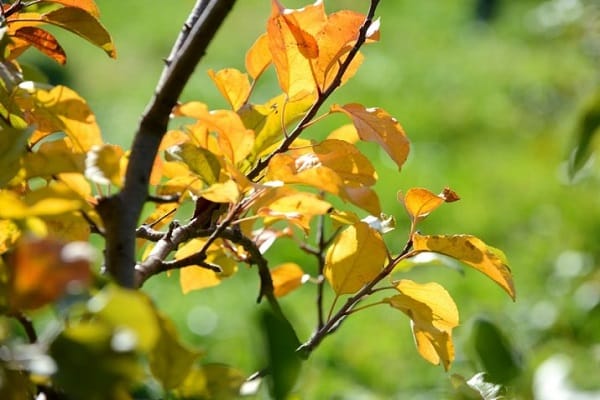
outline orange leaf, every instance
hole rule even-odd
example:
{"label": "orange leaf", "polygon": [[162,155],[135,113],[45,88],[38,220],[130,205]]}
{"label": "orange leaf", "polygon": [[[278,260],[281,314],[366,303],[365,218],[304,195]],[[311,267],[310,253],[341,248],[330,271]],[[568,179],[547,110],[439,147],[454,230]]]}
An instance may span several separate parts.
{"label": "orange leaf", "polygon": [[428,236],[415,233],[412,238],[413,242],[413,250],[416,252],[428,251],[443,254],[456,259],[478,270],[489,277],[510,295],[514,301],[516,295],[512,275],[510,270],[506,263],[506,258],[499,250],[487,245],[482,241],[476,237],[469,235],[455,235],[451,236],[439,235],[434,235]]}
{"label": "orange leaf", "polygon": [[276,297],[281,297],[300,287],[304,282],[304,272],[297,263],[288,262],[280,265],[277,267],[270,270],[272,280],[274,288],[274,293]]}
{"label": "orange leaf", "polygon": [[401,294],[385,299],[391,306],[400,310],[411,318],[413,332],[418,351],[427,361],[437,365],[441,360],[447,371],[454,358],[454,348],[451,337],[452,329],[459,325],[459,318],[458,311],[454,302],[448,293],[443,287],[436,283],[419,284],[410,280],[401,280],[396,284],[396,288]]}
{"label": "orange leaf", "polygon": [[74,7],[79,8],[83,10],[96,17],[99,17],[100,13],[98,8],[94,0],[43,0],[46,2],[51,2],[61,4],[68,7]]}
{"label": "orange leaf", "polygon": [[14,36],[20,39],[24,40],[32,45],[46,55],[53,59],[60,64],[66,64],[66,54],[54,36],[45,30],[31,26],[26,26],[16,30]]}
{"label": "orange leaf", "polygon": [[268,44],[281,89],[292,98],[297,94],[304,92],[313,92],[316,88],[312,72],[310,60],[318,56],[318,47],[315,36],[327,20],[322,1],[296,10],[282,9],[276,0],[272,1],[272,13],[267,25]]}
{"label": "orange leaf", "polygon": [[246,55],[245,62],[246,69],[250,76],[255,80],[262,74],[267,67],[271,64],[272,60],[271,54],[269,48],[269,42],[267,34],[262,34],[255,42],[248,51]]}
{"label": "orange leaf", "polygon": [[36,309],[56,300],[65,295],[75,282],[81,285],[88,285],[91,279],[90,264],[92,257],[92,250],[86,242],[72,242],[66,245],[49,239],[44,240],[25,240],[18,243],[9,262],[10,272],[9,296],[11,307],[16,310]]}
{"label": "orange leaf", "polygon": [[328,135],[327,139],[332,139],[343,140],[349,143],[353,144],[360,140],[360,138],[356,129],[353,124],[347,124],[338,128],[333,131]]}
{"label": "orange leaf", "polygon": [[406,210],[413,222],[416,223],[429,215],[433,211],[439,207],[443,202],[453,202],[459,200],[458,194],[447,188],[437,196],[428,190],[423,188],[412,188],[407,191],[406,195],[402,197],[401,193],[398,194],[399,200],[403,203]]}
{"label": "orange leaf", "polygon": [[229,103],[234,111],[236,111],[245,104],[250,94],[251,86],[247,74],[243,74],[239,70],[232,68],[228,68],[214,72],[212,69],[207,72],[223,96]]}
{"label": "orange leaf", "polygon": [[[339,66],[345,61],[345,56],[352,47],[358,37],[360,28],[363,24],[365,20],[365,15],[349,10],[343,10],[332,14],[328,17],[327,22],[317,36],[319,51],[318,57],[314,64],[315,75],[320,89],[324,90],[328,87],[339,70]],[[342,84],[353,76],[363,60],[358,53],[342,77]],[[370,39],[374,40],[378,40],[378,29],[370,29],[368,34]],[[371,26],[378,27],[378,20]]]}
{"label": "orange leaf", "polygon": [[334,104],[331,108],[331,112],[341,112],[347,115],[352,119],[355,126],[361,139],[367,141],[378,143],[390,156],[400,169],[406,160],[409,152],[409,142],[401,125],[385,111],[379,108],[366,108],[359,104],[353,103],[342,106]]}

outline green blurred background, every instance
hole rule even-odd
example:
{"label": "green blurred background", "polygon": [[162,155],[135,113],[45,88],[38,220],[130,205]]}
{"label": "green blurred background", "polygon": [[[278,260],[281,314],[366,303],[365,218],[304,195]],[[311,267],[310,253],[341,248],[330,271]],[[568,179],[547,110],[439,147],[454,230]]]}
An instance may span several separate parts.
{"label": "green blurred background", "polygon": [[[381,42],[364,49],[366,59],[357,76],[333,97],[332,103],[356,102],[384,108],[402,123],[412,143],[411,156],[400,173],[379,149],[369,145],[362,147],[377,165],[380,180],[377,186],[385,212],[396,216],[399,228],[386,239],[397,252],[402,248],[408,228],[403,209],[396,201],[396,191],[418,186],[437,192],[449,185],[463,200],[440,208],[420,227],[427,234],[469,233],[506,252],[513,271],[518,295],[515,303],[486,277],[452,264],[450,269],[434,265],[415,268],[407,276],[420,282],[436,281],[445,286],[454,298],[461,314],[461,324],[455,331],[457,358],[449,373],[422,360],[413,345],[408,318],[383,305],[351,316],[335,334],[327,338],[304,365],[297,392],[301,399],[434,399],[454,396],[449,377],[454,373],[468,378],[480,371],[508,371],[503,380],[509,383],[507,398],[565,399],[570,391],[600,397],[600,171],[592,159],[573,179],[569,179],[565,163],[575,143],[576,126],[585,102],[599,89],[600,3],[594,0],[500,0],[492,16],[476,12],[476,0],[434,1],[383,0],[377,14],[382,18]],[[98,0],[104,23],[117,42],[118,60],[108,60],[100,51],[63,32],[57,33],[70,59],[63,70],[31,52],[26,58],[49,71],[55,81],[68,84],[86,98],[97,115],[107,141],[128,147],[140,115],[152,92],[170,48],[194,1],[155,2]],[[218,287],[181,295],[176,276],[153,278],[145,287],[162,309],[173,317],[188,342],[206,349],[205,361],[222,362],[241,368],[246,375],[262,367],[261,336],[257,327],[255,298],[258,290],[257,272],[242,265],[238,274]],[[242,0],[235,6],[186,90],[182,100],[202,100],[214,109],[227,106],[206,75],[207,68],[243,67],[245,52],[262,30],[270,9],[269,0]],[[281,300],[302,341],[309,337],[315,324],[315,286],[308,284]],[[273,266],[284,261],[295,261],[311,272],[316,265],[285,240],[268,252]],[[316,124],[308,133],[320,138],[347,120],[339,116]],[[348,8],[366,11],[368,1],[328,0],[327,9]],[[272,78],[256,90],[257,102],[279,94]],[[286,7],[300,7],[307,2],[286,0]],[[508,362],[500,353],[503,348],[509,352]]]}

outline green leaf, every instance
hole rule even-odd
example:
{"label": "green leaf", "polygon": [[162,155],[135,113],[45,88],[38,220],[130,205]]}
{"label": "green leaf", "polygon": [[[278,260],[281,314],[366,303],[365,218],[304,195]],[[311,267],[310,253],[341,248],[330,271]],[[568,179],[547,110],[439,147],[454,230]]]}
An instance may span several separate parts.
{"label": "green leaf", "polygon": [[293,388],[299,375],[302,362],[296,350],[300,344],[295,332],[289,321],[276,314],[269,310],[264,310],[261,315],[261,324],[265,340],[269,369],[268,379],[271,396],[276,400],[284,400]]}
{"label": "green leaf", "polygon": [[28,138],[31,133],[31,129],[20,129],[9,126],[7,126],[2,122],[0,125],[1,136],[0,134],[0,188],[5,187],[9,181],[17,175],[20,169],[20,159],[26,152],[26,145]]}
{"label": "green leaf", "polygon": [[600,91],[590,99],[582,111],[577,124],[575,132],[577,141],[575,149],[572,156],[569,161],[569,172],[572,177],[580,170],[589,158],[592,150],[593,139],[597,135],[600,128]]}
{"label": "green leaf", "polygon": [[138,360],[138,356],[135,352],[123,350],[118,342],[122,340],[119,336],[122,332],[115,331],[114,327],[102,321],[91,321],[68,326],[52,343],[49,350],[51,357],[57,362],[57,372],[52,378],[60,389],[65,391],[69,398],[97,400],[128,398],[123,396],[132,385],[143,377],[143,371]]}
{"label": "green leaf", "polygon": [[176,328],[172,322],[164,316],[160,315],[159,317],[160,335],[155,347],[149,354],[149,362],[152,375],[157,378],[165,389],[172,389],[178,387],[184,380],[188,376],[195,361],[201,356],[200,352],[191,350],[181,343]]}
{"label": "green leaf", "polygon": [[338,235],[327,251],[324,272],[325,276],[337,295],[354,293],[366,284],[372,281],[381,271],[387,256],[386,247],[379,233],[372,229],[364,221],[349,226]]}
{"label": "green leaf", "polygon": [[478,270],[487,276],[495,282],[510,295],[514,301],[516,294],[511,271],[506,262],[506,258],[503,253],[499,250],[489,246],[476,237],[469,235],[434,235],[428,236],[415,233],[413,236],[413,250],[416,252],[428,251],[438,253],[454,258]]}
{"label": "green leaf", "polygon": [[487,379],[492,382],[502,384],[507,384],[516,378],[521,374],[522,370],[517,354],[507,338],[502,332],[498,326],[488,319],[479,318],[474,321],[471,336],[471,340],[478,358],[483,368],[487,374]]}
{"label": "green leaf", "polygon": [[201,147],[194,146],[193,144],[187,142],[169,148],[166,152],[166,157],[168,161],[176,160],[184,162],[189,167],[191,171],[197,174],[206,184],[211,185],[218,182],[221,168],[221,163],[215,154]]}
{"label": "green leaf", "polygon": [[80,8],[74,7],[63,7],[56,10],[43,14],[41,20],[48,23],[61,27],[72,32],[104,50],[111,58],[116,58],[116,50],[110,34],[108,32],[95,16]]}

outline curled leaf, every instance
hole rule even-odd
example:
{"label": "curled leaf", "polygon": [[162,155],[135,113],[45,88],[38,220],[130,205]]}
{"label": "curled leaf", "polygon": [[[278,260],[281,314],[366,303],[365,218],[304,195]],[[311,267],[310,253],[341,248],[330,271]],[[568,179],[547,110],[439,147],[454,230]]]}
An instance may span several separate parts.
{"label": "curled leaf", "polygon": [[448,236],[444,235],[422,235],[415,233],[412,238],[413,242],[413,248],[415,252],[429,251],[439,253],[454,258],[476,269],[486,275],[495,282],[508,293],[510,297],[514,300],[516,296],[512,275],[510,269],[507,265],[505,256],[499,250],[489,246],[476,237],[469,235],[452,235]]}
{"label": "curled leaf", "polygon": [[403,204],[413,223],[415,223],[423,219],[445,202],[453,202],[460,199],[457,194],[448,188],[445,188],[442,193],[436,195],[424,188],[410,188],[404,196],[400,193],[397,195]]}

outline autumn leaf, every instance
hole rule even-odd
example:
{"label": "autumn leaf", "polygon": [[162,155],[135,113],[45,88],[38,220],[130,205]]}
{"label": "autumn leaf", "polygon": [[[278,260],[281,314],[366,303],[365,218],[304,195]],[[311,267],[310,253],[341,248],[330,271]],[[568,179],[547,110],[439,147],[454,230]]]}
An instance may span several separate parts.
{"label": "autumn leaf", "polygon": [[268,226],[279,220],[285,220],[303,229],[307,234],[310,229],[310,222],[315,215],[323,215],[330,211],[332,207],[330,203],[323,200],[317,195],[312,193],[298,191],[288,186],[282,187],[272,188],[262,195],[253,206],[256,211],[256,215],[262,216],[265,225]]}
{"label": "autumn leaf", "polygon": [[396,119],[391,116],[385,111],[379,108],[366,108],[359,104],[353,103],[342,106],[334,104],[331,108],[331,112],[340,112],[349,116],[352,120],[361,140],[378,143],[385,150],[400,169],[408,157],[409,149],[409,142],[403,129]]}
{"label": "autumn leaf", "polygon": [[246,53],[245,64],[246,69],[249,75],[255,80],[262,74],[271,63],[272,59],[269,47],[269,40],[267,34],[265,33],[258,38]]}
{"label": "autumn leaf", "polygon": [[0,255],[5,253],[14,246],[21,234],[19,228],[13,221],[7,220],[0,220]]}
{"label": "autumn leaf", "polygon": [[54,36],[45,30],[32,26],[25,26],[18,29],[14,32],[13,36],[26,42],[32,45],[44,54],[48,56],[60,64],[65,64],[67,59],[64,51]]}
{"label": "autumn leaf", "polygon": [[11,307],[15,310],[23,310],[36,309],[54,301],[67,294],[69,288],[74,288],[73,283],[86,286],[90,283],[91,277],[90,264],[93,254],[91,247],[85,242],[72,242],[66,245],[57,241],[49,239],[27,239],[19,242],[14,249],[9,262],[10,273],[9,296]]}
{"label": "autumn leaf", "polygon": [[330,284],[337,295],[354,293],[366,284],[372,281],[381,271],[387,256],[386,247],[380,235],[365,223],[359,222],[344,229],[336,238],[327,251],[324,274]]}
{"label": "autumn leaf", "polygon": [[[236,262],[229,257],[227,255],[219,245],[219,241],[215,242],[209,248],[206,254],[205,262],[217,265],[221,268],[222,272],[218,273],[208,269],[193,265],[188,267],[185,267],[180,270],[180,284],[183,294],[185,294],[191,291],[214,286],[220,284],[221,280],[232,275],[236,272],[237,268]],[[180,259],[185,258],[200,251],[205,246],[205,240],[201,239],[193,239],[188,242],[179,248],[175,255],[175,259]]]}
{"label": "autumn leaf", "polygon": [[405,208],[414,225],[428,216],[432,212],[445,202],[453,202],[459,200],[459,198],[457,194],[448,188],[445,188],[442,193],[436,195],[424,188],[410,188],[404,196],[400,193],[398,194],[398,198]]}
{"label": "autumn leaf", "polygon": [[211,69],[208,72],[209,77],[212,79],[223,96],[231,106],[234,111],[236,111],[245,104],[250,94],[251,86],[247,74],[243,74],[239,70],[232,68],[226,68],[216,72]]}
{"label": "autumn leaf", "polygon": [[42,143],[36,151],[26,153],[22,160],[26,178],[41,177],[51,177],[61,173],[75,172],[80,173],[84,172],[85,158],[85,154],[77,151],[73,149],[71,141],[65,138]]}
{"label": "autumn leaf", "polygon": [[103,144],[101,134],[94,115],[84,99],[71,89],[60,85],[48,90],[34,88],[30,91],[20,93],[15,100],[25,112],[27,122],[35,126],[36,130],[29,141],[35,143],[55,132],[64,132],[72,142],[73,148],[80,152],[86,152],[94,146]]}
{"label": "autumn leaf", "polygon": [[417,348],[422,357],[436,366],[441,360],[446,371],[454,358],[454,347],[451,336],[453,328],[459,325],[459,318],[458,311],[454,302],[446,290],[440,285],[436,283],[419,284],[410,280],[401,280],[394,286],[401,294],[385,299],[384,301],[405,313],[412,321],[412,328]]}
{"label": "autumn leaf", "polygon": [[190,143],[183,143],[171,147],[166,150],[166,159],[169,161],[177,160],[182,162],[195,174],[202,179],[202,181],[209,185],[216,183],[219,179],[221,168],[221,163],[218,157],[211,152],[201,147],[197,147]]}
{"label": "autumn leaf", "polygon": [[268,45],[272,57],[272,61],[276,71],[280,87],[291,98],[300,93],[306,92],[311,93],[317,88],[313,77],[310,60],[316,58],[319,51],[315,36],[325,23],[327,18],[322,2],[318,2],[300,9],[282,9],[276,0],[272,0],[272,13],[267,24]]}
{"label": "autumn leaf", "polygon": [[81,9],[96,17],[99,17],[100,13],[98,8],[94,0],[43,0],[46,2],[50,2],[60,4],[67,7],[76,7]]}
{"label": "autumn leaf", "polygon": [[451,257],[472,267],[486,275],[495,282],[510,295],[510,297],[514,300],[516,296],[512,275],[510,270],[506,263],[506,259],[500,250],[494,248],[489,246],[476,237],[469,235],[454,235],[450,236],[442,235],[436,235],[428,236],[415,233],[412,238],[414,252],[421,252],[428,251],[442,254]]}
{"label": "autumn leaf", "polygon": [[353,124],[346,124],[331,132],[326,139],[333,139],[342,140],[347,142],[353,144],[360,140],[357,130]]}
{"label": "autumn leaf", "polygon": [[289,262],[280,265],[270,270],[272,280],[274,289],[274,293],[276,297],[281,297],[300,287],[304,282],[304,271],[295,263]]}
{"label": "autumn leaf", "polygon": [[104,185],[111,184],[121,188],[124,178],[124,170],[122,169],[121,161],[124,155],[124,151],[121,147],[116,145],[105,144],[93,146],[87,154],[85,161],[85,176],[93,182]]}

